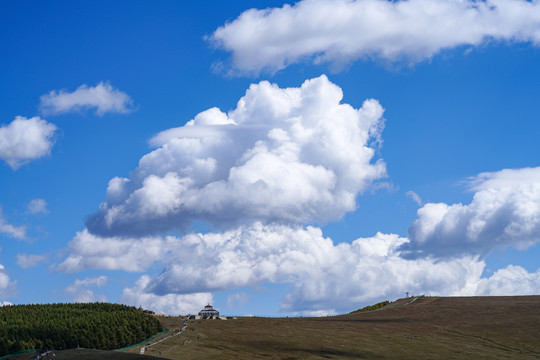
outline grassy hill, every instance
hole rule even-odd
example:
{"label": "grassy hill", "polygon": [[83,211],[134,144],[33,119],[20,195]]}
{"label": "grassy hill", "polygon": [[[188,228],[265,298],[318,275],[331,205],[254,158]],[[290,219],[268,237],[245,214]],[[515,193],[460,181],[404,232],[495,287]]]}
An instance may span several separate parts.
{"label": "grassy hill", "polygon": [[[410,299],[399,300],[379,310],[331,317],[315,318],[241,318],[227,321],[211,320],[191,320],[185,333],[165,341],[158,347],[146,349],[145,354],[172,359],[335,359],[453,359],[540,358],[540,296],[524,296],[520,297],[424,297],[410,303]],[[172,330],[181,327],[181,320],[173,318],[165,318],[166,326]],[[139,348],[129,350],[138,354]]]}
{"label": "grassy hill", "polygon": [[[423,297],[416,299],[400,299],[374,311],[367,311],[338,316],[317,318],[240,318],[236,320],[191,320],[185,332],[146,349],[145,355],[138,355],[141,347],[133,348],[124,353],[79,349],[56,352],[58,360],[116,360],[157,359],[151,356],[168,359],[289,359],[499,359],[523,359],[540,358],[540,296],[523,296],[519,297]],[[172,332],[182,327],[183,318],[177,317],[167,317],[159,320]],[[33,356],[25,353],[11,360],[28,360]]]}

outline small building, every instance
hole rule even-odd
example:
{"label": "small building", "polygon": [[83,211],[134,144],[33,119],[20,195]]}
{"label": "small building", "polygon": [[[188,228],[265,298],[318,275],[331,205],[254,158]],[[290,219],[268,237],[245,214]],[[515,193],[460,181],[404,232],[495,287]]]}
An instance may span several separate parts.
{"label": "small building", "polygon": [[199,312],[199,316],[203,319],[214,319],[219,317],[219,312],[213,308],[210,304],[209,304],[205,306],[204,309]]}
{"label": "small building", "polygon": [[204,307],[204,309],[200,311],[198,315],[187,315],[187,319],[197,320],[202,319],[213,319],[222,320],[237,319],[237,317],[224,316],[220,316],[218,311],[213,308],[209,303],[208,305]]}

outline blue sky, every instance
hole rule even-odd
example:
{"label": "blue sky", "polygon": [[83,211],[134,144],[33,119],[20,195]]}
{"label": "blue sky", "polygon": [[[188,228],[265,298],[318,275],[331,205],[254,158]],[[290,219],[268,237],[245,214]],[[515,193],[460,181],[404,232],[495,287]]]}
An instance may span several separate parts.
{"label": "blue sky", "polygon": [[346,312],[377,301],[402,297],[406,292],[439,295],[493,295],[538,294],[540,287],[540,171],[538,157],[540,70],[540,5],[539,1],[367,0],[345,1],[306,0],[295,3],[277,1],[125,2],[59,3],[19,2],[2,4],[0,27],[0,180],[0,303],[91,301],[122,302],[172,314],[195,312],[209,301],[226,314],[328,314]]}

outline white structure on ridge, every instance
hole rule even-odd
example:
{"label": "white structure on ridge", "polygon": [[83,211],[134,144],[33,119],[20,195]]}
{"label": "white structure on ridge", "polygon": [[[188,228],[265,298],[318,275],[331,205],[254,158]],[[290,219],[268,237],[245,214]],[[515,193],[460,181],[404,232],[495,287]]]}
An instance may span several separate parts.
{"label": "white structure on ridge", "polygon": [[214,319],[227,320],[227,317],[223,316],[219,316],[219,312],[213,308],[209,303],[208,305],[204,307],[204,309],[200,311],[198,315],[188,315],[189,320],[190,319]]}
{"label": "white structure on ridge", "polygon": [[209,304],[205,306],[204,309],[199,312],[199,315],[202,319],[215,318],[219,317],[219,312],[213,308],[210,304]]}

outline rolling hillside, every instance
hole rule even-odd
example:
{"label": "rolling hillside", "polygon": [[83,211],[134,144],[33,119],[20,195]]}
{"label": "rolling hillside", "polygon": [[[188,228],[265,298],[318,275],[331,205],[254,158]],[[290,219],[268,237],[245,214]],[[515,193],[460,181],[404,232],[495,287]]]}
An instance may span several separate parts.
{"label": "rolling hillside", "polygon": [[[378,310],[337,316],[316,318],[240,318],[236,320],[190,320],[187,331],[146,349],[145,355],[139,355],[140,347],[131,348],[124,353],[84,350],[60,351],[56,353],[59,360],[94,360],[149,359],[153,356],[169,359],[290,359],[508,359],[525,359],[540,358],[540,342],[537,337],[540,332],[540,296],[521,296],[517,297],[423,297],[416,299],[400,299]],[[184,325],[181,317],[167,317],[159,320],[173,333]],[[27,360],[31,357],[27,353],[12,360]]]}
{"label": "rolling hillside", "polygon": [[[242,318],[226,321],[191,320],[185,333],[162,343],[160,348],[148,349],[146,353],[171,359],[340,359],[449,359],[540,358],[540,352],[540,296],[522,296],[518,297],[423,297],[407,305],[411,299],[402,299],[380,310],[332,317],[314,318]],[[169,328],[174,328],[174,319],[165,319]]]}

